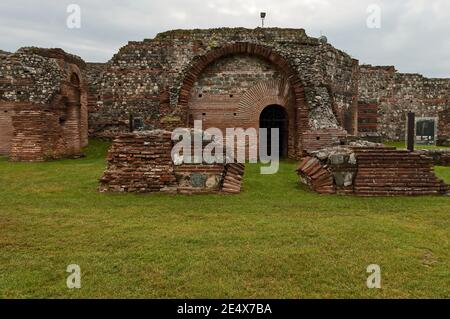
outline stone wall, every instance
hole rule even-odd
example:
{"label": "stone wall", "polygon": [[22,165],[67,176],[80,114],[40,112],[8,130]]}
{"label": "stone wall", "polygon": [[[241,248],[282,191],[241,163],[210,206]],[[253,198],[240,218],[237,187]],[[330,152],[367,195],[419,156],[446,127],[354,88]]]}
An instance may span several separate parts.
{"label": "stone wall", "polygon": [[23,161],[37,161],[68,156],[79,156],[83,146],[87,145],[88,137],[87,129],[88,123],[86,84],[83,71],[86,65],[80,58],[66,53],[60,49],[23,48],[14,53],[4,55],[0,62],[0,127],[0,154],[8,155],[12,160]]}
{"label": "stone wall", "polygon": [[450,108],[448,108],[438,113],[438,139],[437,144],[439,145],[446,146],[450,146]]}
{"label": "stone wall", "polygon": [[[398,73],[393,66],[380,66],[360,65],[359,98],[360,102],[378,106],[378,131],[384,138],[392,140],[405,140],[406,114],[410,111],[415,112],[417,117],[438,117],[439,112],[449,108],[450,106],[450,79],[435,79],[427,78],[419,74]],[[441,122],[448,123],[445,119]]]}
{"label": "stone wall", "polygon": [[[101,78],[100,95],[102,100],[97,103],[97,112],[89,117],[96,136],[111,136],[128,130],[130,114],[143,120],[143,129],[163,128],[169,129],[190,124],[189,117],[210,116],[211,124],[230,122],[235,127],[241,114],[235,107],[240,105],[257,108],[257,100],[244,100],[246,92],[267,86],[269,91],[264,93],[268,103],[286,102],[286,96],[291,96],[290,105],[282,105],[291,112],[289,118],[296,131],[291,132],[291,144],[296,144],[291,154],[298,153],[301,146],[302,131],[344,127],[351,133],[356,130],[356,116],[359,64],[347,54],[306,35],[304,29],[289,29],[267,28],[261,29],[223,28],[204,30],[176,30],[159,34],[153,39],[148,39],[141,42],[129,42],[109,62]],[[273,86],[269,82],[287,83],[288,92],[272,93]],[[252,127],[256,120],[250,119]]]}
{"label": "stone wall", "polygon": [[[87,88],[87,105],[89,117],[89,135],[94,137],[102,137],[102,130],[110,124],[106,121],[105,123],[99,116],[99,109],[103,103],[101,93],[101,81],[103,73],[107,67],[107,63],[86,63],[85,75],[88,87]],[[108,133],[106,137],[110,137]]]}
{"label": "stone wall", "polygon": [[156,192],[190,194],[223,193],[234,194],[241,192],[241,185],[244,172],[244,166],[236,163],[224,164],[209,164],[205,162],[188,164],[182,161],[173,163],[171,153],[174,143],[171,137],[171,132],[160,130],[121,134],[115,139],[108,154],[108,166],[101,179],[99,190],[103,192],[136,192],[143,193]]}

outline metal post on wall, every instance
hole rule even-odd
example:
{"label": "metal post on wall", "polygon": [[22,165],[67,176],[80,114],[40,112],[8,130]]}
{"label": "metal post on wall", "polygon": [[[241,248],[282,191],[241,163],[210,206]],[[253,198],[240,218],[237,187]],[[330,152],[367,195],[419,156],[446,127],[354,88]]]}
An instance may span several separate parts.
{"label": "metal post on wall", "polygon": [[411,112],[408,112],[407,117],[407,147],[408,151],[413,152],[414,152],[415,136],[415,113]]}
{"label": "metal post on wall", "polygon": [[133,114],[131,113],[129,113],[129,128],[130,132],[134,132],[134,121]]}
{"label": "metal post on wall", "polygon": [[266,12],[260,12],[260,16],[262,21],[262,28],[264,28],[264,20],[266,16]]}

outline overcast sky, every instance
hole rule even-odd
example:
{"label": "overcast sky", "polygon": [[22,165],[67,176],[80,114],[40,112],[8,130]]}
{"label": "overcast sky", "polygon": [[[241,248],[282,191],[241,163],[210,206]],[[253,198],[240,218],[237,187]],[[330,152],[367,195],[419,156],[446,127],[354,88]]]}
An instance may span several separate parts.
{"label": "overcast sky", "polygon": [[[135,0],[131,1],[117,0],[82,0],[0,0],[0,50],[14,51],[23,46],[58,47],[80,56],[87,61],[104,62],[110,59],[115,52],[129,41],[153,37],[160,32],[179,28],[244,27],[253,28],[260,25],[259,11],[267,11],[266,27],[305,28],[308,35],[318,37],[322,31],[331,44],[365,63],[380,65],[395,65],[399,71],[418,73],[431,77],[450,77],[450,0]],[[66,25],[68,4],[77,3],[81,9],[81,29],[69,29]],[[369,4],[377,4],[381,9],[381,28],[368,28],[366,21],[370,15],[367,11]]]}

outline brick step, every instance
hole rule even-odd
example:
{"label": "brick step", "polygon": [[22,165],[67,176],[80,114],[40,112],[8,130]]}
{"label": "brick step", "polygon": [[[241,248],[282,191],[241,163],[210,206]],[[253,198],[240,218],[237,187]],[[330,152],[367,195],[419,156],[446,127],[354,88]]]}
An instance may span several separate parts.
{"label": "brick step", "polygon": [[399,165],[385,164],[362,164],[358,165],[358,169],[366,169],[364,168],[371,169],[375,168],[386,169],[393,169],[398,170],[402,169],[427,170],[432,169],[432,167],[423,167],[425,166],[420,164],[420,163],[416,165],[417,164],[402,165],[402,163],[399,163]]}
{"label": "brick step", "polygon": [[415,176],[418,178],[424,178],[431,177],[435,176],[433,171],[432,170],[426,171],[413,171],[409,170],[401,171],[391,171],[385,170],[381,172],[376,170],[367,170],[365,171],[358,171],[358,176],[367,177],[393,176],[394,175],[402,178],[403,177]]}
{"label": "brick step", "polygon": [[440,179],[436,178],[425,179],[411,178],[403,178],[405,179],[399,178],[356,178],[354,183],[359,182],[363,182],[374,183],[374,180],[376,183],[380,182],[387,183],[391,182],[414,183],[426,183],[424,184],[440,183]]}
{"label": "brick step", "polygon": [[440,188],[441,184],[439,183],[430,184],[416,183],[364,183],[355,183],[355,188],[363,188],[365,187],[370,188],[374,188],[379,187],[388,189],[389,188]]}
{"label": "brick step", "polygon": [[387,177],[383,178],[379,178],[379,177],[375,178],[365,177],[363,178],[359,176],[355,179],[355,182],[365,182],[363,181],[369,182],[373,181],[392,182],[401,182],[399,181],[406,183],[412,182],[431,183],[435,183],[440,181],[441,180],[436,177],[425,178],[427,179],[412,177],[404,178],[392,177],[392,176],[388,178]]}
{"label": "brick step", "polygon": [[411,181],[397,180],[386,181],[384,180],[355,180],[354,184],[355,186],[364,185],[403,185],[410,186],[415,185],[432,186],[441,185],[441,181],[437,180],[431,181],[409,180]]}
{"label": "brick step", "polygon": [[384,173],[385,175],[390,174],[416,174],[429,175],[434,173],[434,172],[433,168],[402,168],[382,167],[365,167],[357,170],[362,174],[374,174],[378,175]]}
{"label": "brick step", "polygon": [[391,161],[406,160],[404,161],[413,160],[420,160],[425,161],[429,160],[429,157],[424,155],[416,155],[418,156],[412,155],[407,156],[403,155],[396,155],[394,156],[386,154],[386,155],[371,156],[371,155],[366,156],[358,155],[356,157],[359,161],[363,162],[380,160]]}
{"label": "brick step", "polygon": [[426,155],[422,153],[418,153],[398,152],[399,151],[394,152],[390,151],[392,152],[372,153],[359,153],[357,152],[355,153],[358,158],[378,158],[383,156],[386,158],[403,157],[401,158],[414,157],[427,157]]}
{"label": "brick step", "polygon": [[375,159],[377,160],[371,159],[373,160],[362,161],[358,161],[358,164],[361,165],[376,164],[391,165],[404,164],[402,165],[411,164],[415,164],[430,165],[430,164],[429,160],[417,159],[411,159],[405,160],[401,159],[391,160]]}
{"label": "brick step", "polygon": [[437,195],[441,194],[440,192],[432,191],[423,192],[423,191],[418,192],[414,191],[403,191],[401,192],[383,191],[363,192],[359,191],[355,191],[355,194],[358,196],[372,197],[379,196],[422,196],[433,195]]}
{"label": "brick step", "polygon": [[358,174],[358,176],[354,179],[357,180],[412,180],[427,181],[431,181],[438,180],[436,176],[431,174],[401,174],[403,175],[391,174]]}
{"label": "brick step", "polygon": [[357,157],[359,163],[374,162],[378,161],[389,162],[395,162],[399,161],[412,162],[418,160],[422,162],[427,162],[431,159],[420,156],[420,157],[411,156],[405,157],[398,156],[400,157],[392,157],[388,156],[382,157],[383,156],[378,157],[374,157],[362,158],[360,155],[359,157]]}
{"label": "brick step", "polygon": [[411,162],[418,160],[422,162],[427,162],[430,160],[429,159],[421,157],[414,157],[410,156],[412,157],[384,157],[386,158],[380,157],[372,157],[365,159],[366,158],[357,157],[360,163],[371,162],[383,161],[384,162],[396,162],[400,161]]}
{"label": "brick step", "polygon": [[387,191],[391,192],[393,191],[397,192],[416,191],[429,191],[438,192],[440,191],[440,187],[396,187],[376,186],[372,185],[370,186],[355,186],[355,190],[356,192],[363,191],[375,191],[373,192],[380,191]]}
{"label": "brick step", "polygon": [[388,174],[396,173],[405,174],[431,174],[435,171],[432,167],[426,168],[398,168],[386,167],[381,170],[378,169],[373,167],[365,167],[363,168],[359,168],[358,171],[359,172],[363,174],[368,173],[372,173],[376,174],[384,172]]}
{"label": "brick step", "polygon": [[434,175],[430,174],[401,174],[393,176],[392,174],[358,174],[358,175],[355,180],[376,180],[380,179],[385,180],[435,180],[438,178]]}

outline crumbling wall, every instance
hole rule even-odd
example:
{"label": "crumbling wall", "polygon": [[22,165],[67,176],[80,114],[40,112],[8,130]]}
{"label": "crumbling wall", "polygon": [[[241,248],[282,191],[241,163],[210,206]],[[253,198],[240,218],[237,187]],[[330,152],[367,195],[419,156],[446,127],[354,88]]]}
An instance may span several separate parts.
{"label": "crumbling wall", "polygon": [[[395,196],[418,195],[441,195],[450,193],[450,185],[446,184],[434,175],[434,160],[423,152],[411,152],[368,142],[353,142],[348,146],[342,146],[324,149],[312,152],[301,160],[297,170],[301,183],[306,185],[316,192],[324,194],[352,194],[360,196]],[[442,154],[439,154],[439,159],[443,160]]]}
{"label": "crumbling wall", "polygon": [[2,137],[0,141],[0,151],[14,160],[21,161],[37,161],[68,156],[79,156],[83,146],[87,145],[88,139],[87,129],[88,123],[86,83],[83,72],[85,65],[80,58],[66,53],[60,49],[45,49],[33,48],[20,48],[17,52],[5,55],[0,61],[0,113],[0,128]]}
{"label": "crumbling wall", "polygon": [[149,131],[121,134],[114,140],[108,155],[108,166],[101,179],[99,190],[103,192],[135,192],[144,193],[155,192],[189,194],[224,193],[235,194],[240,192],[244,170],[244,165],[236,163],[207,163],[203,161],[199,163],[173,162],[171,152],[174,145],[171,132],[162,130]]}
{"label": "crumbling wall", "polygon": [[450,79],[437,79],[427,78],[419,74],[398,73],[393,66],[381,66],[361,65],[360,70],[359,93],[359,100],[364,103],[374,104],[378,105],[378,131],[384,138],[392,140],[405,140],[406,115],[410,111],[416,113],[416,117],[438,117],[438,113],[450,107]]}

